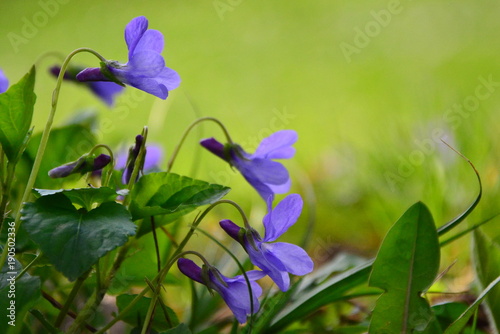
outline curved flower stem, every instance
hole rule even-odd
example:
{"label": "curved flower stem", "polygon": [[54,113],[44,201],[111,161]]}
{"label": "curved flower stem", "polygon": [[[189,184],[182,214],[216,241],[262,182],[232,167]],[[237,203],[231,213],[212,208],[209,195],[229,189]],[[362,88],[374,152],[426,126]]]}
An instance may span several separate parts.
{"label": "curved flower stem", "polygon": [[171,171],[173,164],[185,140],[192,129],[198,124],[205,121],[211,121],[216,123],[221,128],[225,135],[228,142],[232,144],[233,142],[226,128],[221,121],[213,117],[203,117],[194,121],[185,131],[179,143],[176,147],[168,163],[166,172],[170,172]]}
{"label": "curved flower stem", "polygon": [[[236,203],[230,200],[219,200],[211,205],[202,213],[198,216],[197,216],[185,238],[182,241],[177,249],[171,257],[168,263],[171,266],[172,263],[182,255],[179,254],[195,254],[201,258],[204,262],[204,263],[208,265],[206,261],[199,253],[191,251],[183,251],[183,249],[190,239],[193,234],[197,230],[198,226],[207,214],[216,206],[220,204],[229,204],[235,207],[239,212],[244,220],[245,226],[249,226],[248,220],[244,212],[240,206]],[[150,320],[154,311],[160,290],[161,282],[163,281],[164,277],[168,271],[159,277],[157,289],[150,304],[150,307],[146,316],[142,333],[143,334],[145,333]]]}
{"label": "curved flower stem", "polygon": [[[103,334],[115,324],[123,318],[150,289],[148,285],[117,315],[114,319],[105,326],[95,333],[97,334]],[[197,256],[201,258],[206,264],[206,260],[198,253],[194,251],[187,251],[179,253],[176,257],[172,257],[170,261],[163,267],[161,272],[159,273],[153,278],[152,283],[161,282],[170,269],[177,259],[187,254],[192,254]]]}
{"label": "curved flower stem", "polygon": [[254,313],[252,287],[249,279],[242,264],[232,252],[225,246],[207,232],[201,228],[197,227],[198,232],[199,231],[214,242],[223,249],[226,253],[230,255],[233,260],[234,260],[238,267],[241,271],[244,277],[247,284],[249,294],[250,302],[250,318],[249,325],[248,334],[251,334],[253,325]]}
{"label": "curved flower stem", "polygon": [[115,163],[113,152],[109,146],[104,144],[98,144],[93,147],[88,154],[90,157],[97,149],[102,148],[108,151],[109,155],[111,159],[109,166],[109,171],[106,176],[102,178],[102,186],[107,186],[109,183],[111,179]]}
{"label": "curved flower stem", "polygon": [[245,227],[249,227],[248,219],[243,211],[240,206],[236,203],[230,200],[219,200],[211,205],[200,214],[193,223],[189,231],[185,237],[179,245],[179,246],[172,256],[171,258],[173,258],[183,251],[183,249],[188,242],[195,231],[196,231],[197,227],[204,218],[215,206],[226,203],[231,205],[235,207],[240,213],[244,222]]}
{"label": "curved flower stem", "polygon": [[[52,99],[52,104],[50,113],[41,137],[39,146],[32,168],[31,172],[22,197],[17,209],[15,211],[15,232],[16,234],[21,221],[20,218],[20,212],[23,205],[28,199],[37,177],[43,156],[46,148],[53,122],[57,106],[60,90],[64,75],[71,59],[77,54],[83,52],[88,52],[96,56],[101,61],[105,61],[107,60],[94,50],[87,48],[79,48],[70,53],[66,58],[61,66],[61,70],[57,79],[56,86],[53,92]],[[2,268],[5,262],[8,253],[4,250],[0,259],[0,268]]]}

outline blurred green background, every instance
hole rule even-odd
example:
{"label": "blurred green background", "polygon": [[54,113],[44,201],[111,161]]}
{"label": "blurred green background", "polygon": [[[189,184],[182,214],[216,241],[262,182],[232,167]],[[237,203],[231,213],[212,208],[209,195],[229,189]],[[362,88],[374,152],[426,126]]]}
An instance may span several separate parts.
{"label": "blurred green background", "polygon": [[[168,65],[182,76],[182,84],[165,102],[131,87],[119,98],[115,109],[109,109],[88,92],[72,84],[63,85],[55,124],[62,124],[79,110],[97,109],[101,126],[97,133],[99,141],[117,148],[130,145],[145,124],[150,128],[150,142],[162,144],[169,156],[184,130],[198,116],[213,116],[223,121],[233,137],[249,151],[254,150],[260,139],[279,129],[295,129],[299,134],[296,158],[285,163],[291,171],[294,191],[304,195],[308,204],[299,224],[293,227],[286,241],[300,241],[307,229],[314,228],[308,248],[318,262],[324,261],[339,249],[347,249],[373,256],[388,228],[414,202],[422,200],[429,206],[439,226],[464,210],[477,194],[477,183],[473,172],[465,162],[438,140],[442,138],[466,155],[476,166],[484,181],[484,199],[467,223],[476,223],[498,212],[499,179],[500,37],[500,2],[491,0],[471,1],[283,1],[250,0],[121,2],[117,1],[2,1],[0,5],[0,66],[12,82],[16,82],[45,51],[58,51],[66,54],[79,47],[91,47],[107,58],[126,62],[127,52],[123,37],[124,26],[134,17],[144,14],[149,20],[150,28],[160,30],[167,40],[164,54]],[[193,132],[174,167],[174,172],[228,185],[233,188],[228,198],[241,202],[256,220],[260,220],[265,209],[256,192],[236,173],[230,171],[225,163],[198,148],[197,141],[203,137],[213,136],[223,140],[221,130],[208,123],[200,132]],[[43,69],[57,63],[57,58],[45,58],[40,64],[36,86],[37,100],[34,121],[37,130],[41,130],[48,114],[55,80]],[[468,237],[447,247],[443,267],[458,259],[456,274],[468,266]],[[78,55],[75,62],[87,66],[98,66],[96,59],[88,55]],[[497,220],[489,224],[490,233],[496,233]]]}

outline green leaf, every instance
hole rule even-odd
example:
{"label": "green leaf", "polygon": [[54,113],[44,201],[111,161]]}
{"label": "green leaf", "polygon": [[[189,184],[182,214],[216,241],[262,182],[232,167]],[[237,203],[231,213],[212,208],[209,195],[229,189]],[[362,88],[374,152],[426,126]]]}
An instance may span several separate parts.
{"label": "green leaf", "polygon": [[385,291],[377,301],[370,324],[370,333],[411,333],[415,331],[423,331],[434,318],[431,309],[427,301],[419,295],[432,284],[438,272],[440,257],[440,250],[437,232],[431,214],[423,203],[419,202],[409,208],[399,220],[391,227],[382,244],[374,262],[369,282],[370,286],[381,288]]}
{"label": "green leaf", "polygon": [[[478,229],[473,232],[473,257],[480,288],[483,289],[496,278],[500,276],[500,244],[486,235],[484,232]],[[500,286],[497,286],[490,291],[486,300],[487,307],[491,324],[496,330],[497,333],[500,328]]]}
{"label": "green leaf", "polygon": [[466,311],[465,311],[445,330],[444,334],[460,334],[467,324],[469,320],[473,315],[476,311],[479,306],[488,294],[500,281],[500,276],[499,276],[487,286],[474,302],[474,303],[469,306]]}
{"label": "green leaf", "polygon": [[74,280],[91,268],[98,260],[108,252],[125,243],[129,237],[135,234],[136,225],[131,221],[129,212],[120,204],[112,202],[108,202],[90,211],[83,209],[77,210],[72,204],[69,198],[60,193],[44,196],[38,199],[33,203],[26,203],[22,211],[22,217],[23,225],[33,241],[39,245],[44,254],[48,257],[52,264],[70,280]]}
{"label": "green leaf", "polygon": [[467,304],[458,302],[449,302],[447,303],[439,304],[432,306],[433,312],[436,316],[441,328],[445,329],[459,317],[467,308]]}
{"label": "green leaf", "polygon": [[[142,176],[135,185],[130,195],[131,199],[130,210],[132,214],[133,220],[159,215],[166,215],[160,224],[165,224],[171,222],[203,205],[214,203],[228,193],[230,188],[224,186],[213,184],[183,176],[164,172],[152,173]],[[152,230],[150,224],[142,224],[138,235],[142,235]]]}
{"label": "green leaf", "polygon": [[35,74],[35,67],[33,66],[29,72],[17,83],[13,85],[4,93],[0,95],[0,142],[9,160],[12,161],[18,157],[21,146],[22,146],[31,124],[34,106],[36,99],[34,92]]}
{"label": "green leaf", "polygon": [[[15,277],[22,271],[22,265],[14,258],[9,255],[5,264],[0,273],[0,315],[2,320],[0,322],[0,333],[10,333],[10,329],[19,329],[22,325],[24,316],[30,307],[40,298],[41,284],[39,278],[31,276],[26,273],[19,280],[15,281]],[[11,309],[13,309],[14,316],[11,315]],[[5,249],[10,252],[9,248]]]}
{"label": "green leaf", "polygon": [[300,291],[296,300],[279,314],[265,333],[275,333],[293,323],[323,306],[337,301],[344,300],[346,293],[350,290],[363,284],[367,281],[371,267],[372,262],[370,261],[361,266],[348,270],[329,279],[320,285],[307,291]]}
{"label": "green leaf", "polygon": [[173,328],[159,334],[192,334],[191,330],[189,328],[186,324],[182,323],[174,328]]}
{"label": "green leaf", "polygon": [[[167,317],[162,307],[158,304],[156,308],[152,324],[152,328],[158,331],[164,331],[179,325],[178,318],[173,310],[165,306],[167,310]],[[142,297],[122,319],[125,322],[133,326],[142,327],[145,318],[152,298]],[[120,312],[132,302],[132,300],[138,295],[131,295],[125,294],[117,297],[116,302]]]}
{"label": "green leaf", "polygon": [[[69,162],[77,160],[80,156],[90,151],[96,143],[95,137],[87,126],[79,125],[69,125],[63,127],[52,129],[35,184],[36,188],[56,189],[61,188],[63,183],[80,178],[80,175],[73,175],[66,178],[53,179],[48,176],[49,170]],[[37,133],[31,138],[24,156],[25,170],[29,173],[37,152],[41,138],[41,133]]]}
{"label": "green leaf", "polygon": [[118,195],[116,191],[110,188],[106,187],[101,187],[99,188],[94,188],[64,189],[53,190],[47,189],[34,189],[33,191],[37,197],[46,196],[52,195],[57,193],[61,193],[68,198],[69,198],[72,203],[80,206],[84,208],[88,211],[90,211],[95,203],[100,204],[107,202],[114,201]]}

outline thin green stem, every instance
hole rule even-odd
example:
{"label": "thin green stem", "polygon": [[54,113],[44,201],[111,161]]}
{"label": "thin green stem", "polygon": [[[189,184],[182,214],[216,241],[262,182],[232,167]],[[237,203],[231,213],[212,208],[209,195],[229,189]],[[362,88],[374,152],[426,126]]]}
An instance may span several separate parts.
{"label": "thin green stem", "polygon": [[[188,232],[173,255],[168,263],[172,263],[175,259],[179,257],[179,254],[183,253],[183,249],[190,239],[198,227],[198,226],[207,214],[216,206],[220,204],[229,204],[233,206],[238,210],[244,221],[246,227],[250,227],[249,226],[248,220],[244,212],[240,206],[236,203],[232,201],[228,200],[219,200],[211,205],[201,214],[196,218]],[[159,288],[163,280],[164,276],[160,276],[156,293],[153,295],[153,299],[151,300],[150,307],[146,316],[143,329],[141,334],[145,334],[147,329],[147,325],[151,319],[155,308],[158,297],[159,292]],[[241,266],[243,273],[245,269]],[[248,277],[246,278],[249,285]],[[199,256],[201,255],[195,253]],[[238,260],[235,258],[236,262]],[[245,277],[247,275],[244,273]],[[201,257],[205,261],[205,260]]]}
{"label": "thin green stem", "polygon": [[89,270],[79,277],[73,286],[73,287],[65,303],[59,313],[54,323],[54,327],[59,328],[68,312],[69,309],[74,300],[75,299],[78,292],[81,287],[90,274],[91,270]]}
{"label": "thin green stem", "polygon": [[[71,59],[77,54],[83,52],[88,52],[96,56],[101,61],[105,61],[107,60],[95,51],[88,48],[79,48],[70,53],[66,58],[61,66],[61,70],[57,79],[56,86],[53,92],[51,110],[48,117],[44,130],[43,130],[39,146],[32,168],[30,175],[21,200],[15,212],[15,233],[17,233],[21,221],[20,216],[20,212],[25,202],[27,202],[37,177],[48,141],[54,118],[56,112],[59,95],[64,75]],[[0,259],[0,268],[3,267],[7,257],[7,251],[4,250]]]}
{"label": "thin green stem", "polygon": [[155,223],[154,216],[151,216],[150,219],[151,223],[152,233],[154,241],[156,254],[157,261],[157,265],[158,271],[159,273],[161,270],[161,260],[159,246],[158,240],[157,236]]}
{"label": "thin green stem", "polygon": [[111,160],[108,166],[109,166],[106,178],[104,175],[106,174],[103,174],[102,181],[102,186],[105,186],[104,187],[108,185],[112,176],[112,173],[114,169],[115,162],[113,152],[109,146],[104,144],[98,144],[93,147],[88,154],[90,157],[97,149],[101,148],[105,149],[109,154]]}
{"label": "thin green stem", "polygon": [[244,278],[246,282],[249,294],[250,304],[250,318],[248,328],[248,333],[251,334],[253,326],[254,312],[254,303],[252,290],[251,283],[248,277],[242,264],[232,252],[225,246],[207,232],[197,226],[197,230],[199,231],[214,242],[226,252],[234,260],[238,267],[241,271]]}
{"label": "thin green stem", "polygon": [[205,121],[211,121],[216,123],[221,128],[225,135],[228,142],[232,144],[233,142],[226,128],[221,121],[215,118],[211,117],[204,117],[196,120],[186,129],[179,143],[174,150],[170,159],[168,163],[166,171],[170,172],[177,156],[185,140],[190,132],[196,125],[201,123]]}
{"label": "thin green stem", "polygon": [[[114,319],[105,326],[95,333],[98,334],[103,334],[114,325],[114,324],[123,319],[124,316],[131,310],[150,289],[149,286],[143,289]],[[164,277],[168,272],[177,259],[184,255],[188,254],[192,254],[198,256],[203,260],[204,260],[202,256],[198,253],[193,251],[186,251],[180,253],[175,257],[174,257],[163,267],[161,272],[159,273],[153,278],[152,283],[162,282]]]}
{"label": "thin green stem", "polygon": [[22,278],[25,273],[35,264],[36,264],[41,257],[42,256],[42,252],[40,251],[36,256],[29,264],[25,266],[21,272],[16,277],[16,281],[17,281],[21,278]]}
{"label": "thin green stem", "polygon": [[208,207],[195,221],[192,225],[189,232],[181,242],[179,246],[172,256],[173,258],[180,253],[188,242],[191,237],[195,232],[198,225],[211,210],[218,205],[223,204],[229,204],[233,206],[238,210],[241,215],[245,225],[245,227],[249,227],[248,220],[244,212],[239,205],[234,202],[230,200],[219,200]]}

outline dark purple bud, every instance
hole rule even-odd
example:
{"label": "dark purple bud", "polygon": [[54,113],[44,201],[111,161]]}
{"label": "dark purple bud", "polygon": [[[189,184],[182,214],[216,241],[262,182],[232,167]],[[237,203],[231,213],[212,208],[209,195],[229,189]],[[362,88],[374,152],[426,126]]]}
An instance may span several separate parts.
{"label": "dark purple bud", "polygon": [[206,284],[203,282],[202,275],[202,269],[198,266],[192,261],[188,259],[182,258],[180,258],[177,262],[178,267],[181,272],[185,275],[194,280],[202,284]]}
{"label": "dark purple bud", "polygon": [[102,73],[100,68],[86,68],[77,74],[76,77],[77,80],[82,82],[89,81],[112,81],[109,79]]}
{"label": "dark purple bud", "polygon": [[74,173],[73,172],[73,171],[77,165],[78,161],[77,161],[57,167],[49,171],[48,174],[51,178],[61,178],[66,177]]}
{"label": "dark purple bud", "polygon": [[84,155],[77,160],[55,168],[49,171],[48,173],[51,178],[59,178],[66,177],[72,174],[83,174],[99,170],[105,167],[111,160],[110,156],[102,154],[97,157]]}
{"label": "dark purple bud", "polygon": [[224,145],[213,138],[209,138],[201,141],[200,140],[200,144],[208,150],[222,159],[229,162],[227,156],[226,157],[225,147]]}
{"label": "dark purple bud", "polygon": [[[126,166],[122,176],[122,183],[127,184],[129,183],[130,179],[132,176],[133,170],[142,145],[145,138],[141,135],[137,135],[135,139],[135,146],[134,146],[130,148]],[[143,170],[144,161],[143,161],[141,166],[139,166],[139,171]],[[138,177],[139,177],[139,173],[138,173],[135,181],[137,181]]]}
{"label": "dark purple bud", "polygon": [[223,220],[219,223],[222,228],[228,235],[234,239],[239,242],[241,241],[240,235],[241,227],[235,224],[230,220]]}
{"label": "dark purple bud", "polygon": [[95,158],[93,163],[93,167],[92,171],[96,171],[101,169],[108,165],[111,161],[111,157],[105,154],[100,154],[99,156]]}

